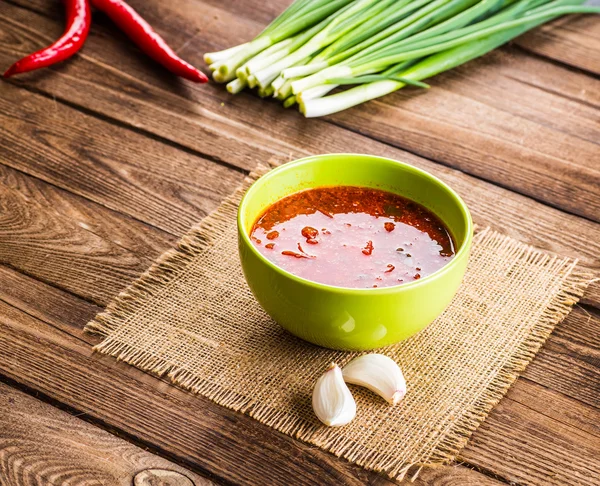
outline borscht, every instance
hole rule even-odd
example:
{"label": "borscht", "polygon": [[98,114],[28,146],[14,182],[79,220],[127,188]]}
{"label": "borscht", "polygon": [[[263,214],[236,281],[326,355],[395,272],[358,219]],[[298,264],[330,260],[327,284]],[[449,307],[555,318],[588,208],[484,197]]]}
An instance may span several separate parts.
{"label": "borscht", "polygon": [[407,198],[379,189],[350,186],[335,186],[309,189],[284,197],[266,209],[253,226],[250,237],[254,246],[270,261],[294,275],[316,282],[340,287],[363,288],[388,287],[418,280],[440,269],[452,259],[455,253],[453,240],[448,230],[439,218],[425,207]]}

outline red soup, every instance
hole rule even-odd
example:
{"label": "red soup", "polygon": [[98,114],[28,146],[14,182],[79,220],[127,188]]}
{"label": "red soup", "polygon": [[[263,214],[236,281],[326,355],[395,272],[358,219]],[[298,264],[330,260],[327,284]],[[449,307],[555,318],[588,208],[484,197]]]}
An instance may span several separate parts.
{"label": "red soup", "polygon": [[362,288],[387,287],[417,280],[435,272],[451,260],[454,254],[454,246],[450,233],[438,217],[424,207],[408,199],[386,191],[352,186],[337,186],[311,189],[296,193],[281,199],[266,210],[254,225],[251,234],[251,241],[263,255],[278,266],[296,275],[316,282],[343,287]]}

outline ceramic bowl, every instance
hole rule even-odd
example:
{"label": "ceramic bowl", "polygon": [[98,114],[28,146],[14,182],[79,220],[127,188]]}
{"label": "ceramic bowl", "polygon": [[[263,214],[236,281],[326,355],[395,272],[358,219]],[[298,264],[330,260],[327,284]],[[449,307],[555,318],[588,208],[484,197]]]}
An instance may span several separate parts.
{"label": "ceramic bowl", "polygon": [[[285,329],[306,341],[329,348],[345,350],[368,350],[396,343],[416,334],[439,316],[451,301],[460,285],[467,266],[473,233],[473,224],[468,208],[455,191],[433,175],[405,163],[376,156],[352,154],[330,154],[309,157],[285,164],[264,175],[251,186],[241,201],[238,212],[238,243],[243,272],[251,290],[260,304],[271,317]],[[453,236],[456,246],[456,256],[441,269],[430,275],[412,282],[390,287],[361,289],[338,287],[317,283],[289,273],[265,258],[252,244],[249,234],[254,224],[268,206],[288,195],[301,190],[331,185],[348,185],[370,187],[389,191],[412,199],[434,212],[445,224]]]}

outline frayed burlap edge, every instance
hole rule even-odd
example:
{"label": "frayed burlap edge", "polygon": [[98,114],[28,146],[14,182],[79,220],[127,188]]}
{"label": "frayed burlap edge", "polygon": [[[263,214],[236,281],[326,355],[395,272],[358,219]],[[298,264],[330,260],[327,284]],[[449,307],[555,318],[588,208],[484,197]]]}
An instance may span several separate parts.
{"label": "frayed burlap edge", "polygon": [[537,353],[557,324],[565,318],[592,281],[592,275],[576,270],[577,261],[550,256],[529,246],[486,228],[477,232],[476,240],[493,239],[498,246],[511,245],[520,256],[525,256],[527,260],[549,265],[562,261],[565,267],[561,290],[545,309],[540,319],[503,368],[480,394],[469,411],[461,416],[444,435],[431,454],[420,462],[408,464],[400,457],[395,457],[392,450],[388,457],[369,455],[354,443],[336,433],[335,429],[317,439],[315,425],[301,418],[293,419],[283,411],[252,402],[249,398],[204,382],[197,376],[147,351],[136,349],[127,344],[111,339],[110,334],[129,320],[151,300],[155,292],[170,281],[219,236],[225,226],[236,218],[238,204],[248,187],[258,178],[270,169],[266,166],[258,166],[244,181],[238,189],[198,225],[194,227],[180,240],[175,248],[167,251],[137,280],[110,303],[106,309],[85,326],[85,331],[105,337],[93,350],[109,355],[141,369],[162,376],[167,374],[173,383],[206,397],[225,407],[245,413],[259,421],[280,431],[317,446],[368,469],[384,473],[394,480],[402,480],[412,467],[420,467],[411,479],[416,478],[422,466],[441,466],[454,460],[471,436]]}
{"label": "frayed burlap edge", "polygon": [[[181,269],[201,252],[209,247],[222,230],[222,226],[237,218],[237,208],[243,195],[253,182],[271,169],[266,165],[258,165],[244,180],[240,186],[215,210],[204,218],[201,223],[191,228],[177,243],[175,248],[168,250],[159,257],[154,264],[107,306],[104,312],[99,314],[83,328],[87,332],[105,337],[117,328],[132,315],[144,307],[145,303],[153,296],[156,288],[169,282]],[[100,343],[93,350],[107,352],[100,347],[105,343]]]}

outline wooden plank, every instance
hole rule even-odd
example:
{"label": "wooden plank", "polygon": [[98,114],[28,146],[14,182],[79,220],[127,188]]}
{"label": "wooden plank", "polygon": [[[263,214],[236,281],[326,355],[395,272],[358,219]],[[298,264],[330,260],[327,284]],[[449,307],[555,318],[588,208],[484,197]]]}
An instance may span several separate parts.
{"label": "wooden plank", "polygon": [[[596,349],[559,338],[555,338],[547,344],[541,353],[540,360],[534,361],[523,375],[543,385],[559,391],[576,399],[583,403],[597,407],[599,403],[600,391],[600,352]],[[597,338],[600,327],[600,321],[595,319],[595,334],[589,335],[589,339]],[[566,321],[568,325],[581,322],[581,315]]]}
{"label": "wooden plank", "polygon": [[[182,233],[213,209],[241,181],[243,174],[128,130],[118,127],[66,106],[7,84],[3,88],[0,98],[0,138],[3,147],[0,160],[4,164],[88,198],[117,211],[125,212],[134,218],[175,234]],[[43,164],[36,154],[44,154]]]}
{"label": "wooden plank", "polygon": [[107,304],[109,296],[117,293],[125,281],[132,280],[144,271],[149,265],[148,261],[118,245],[100,237],[78,225],[73,221],[52,211],[38,203],[28,200],[21,193],[0,185],[0,263],[6,264],[98,303]]}
{"label": "wooden plank", "polygon": [[[236,484],[262,484],[267,477],[270,484],[349,484],[393,484],[384,478],[336,458],[332,455],[283,435],[247,417],[216,405],[201,397],[195,396],[125,364],[92,353],[88,344],[24,313],[0,301],[0,374],[38,391],[84,414],[134,438],[153,445],[178,460],[183,460],[194,470],[203,470]],[[499,483],[466,468],[447,467],[447,474],[431,474],[432,484],[455,484],[473,484],[495,485]]]}
{"label": "wooden plank", "polygon": [[516,39],[515,44],[531,52],[572,66],[600,76],[600,63],[598,57],[600,50],[600,21],[597,15],[579,15],[561,18],[538,28]]}
{"label": "wooden plank", "polygon": [[156,476],[162,474],[165,481],[157,484],[171,484],[175,486],[209,486],[215,483],[184,468],[148,452],[52,406],[42,402],[5,384],[0,382],[0,408],[2,415],[0,434],[0,486],[21,486],[27,484],[104,484],[114,486],[130,486],[135,479],[137,486],[148,484],[144,479],[152,474]]}
{"label": "wooden plank", "polygon": [[562,391],[558,391],[543,385],[538,384],[530,378],[523,377],[516,382],[509,392],[508,398],[563,424],[567,425],[588,435],[600,438],[600,409],[597,402],[591,405],[583,403],[577,396],[568,398]]}
{"label": "wooden plank", "polygon": [[[43,280],[104,305],[134,278],[146,269],[154,258],[174,243],[175,239],[141,224],[129,224],[129,218],[92,203],[86,209],[86,200],[14,170],[4,167],[0,171],[0,197],[3,201],[4,209],[1,217],[8,223],[0,226],[0,261]],[[491,224],[533,244],[561,253],[584,256],[586,265],[597,264],[596,255],[600,248],[600,228],[590,222],[566,215],[547,207],[522,198],[507,198],[499,188],[472,187],[468,193],[469,178],[446,168],[440,175],[455,187],[462,187],[466,199],[473,209],[476,221],[481,224]],[[107,184],[119,192],[108,199],[100,190],[90,190],[87,195],[109,206],[114,201],[124,201],[118,209],[145,219],[151,224],[161,224],[158,215],[169,213],[170,205],[161,199],[157,199],[160,209],[143,213],[131,199],[127,183],[120,184],[121,178],[113,178],[114,171],[107,171]],[[59,165],[67,170],[71,162],[70,157],[61,157],[62,151],[56,150],[57,158],[40,147],[38,153],[32,151],[33,144],[29,144],[28,158],[33,162],[31,172],[53,175],[52,181],[61,184],[61,174],[51,166]],[[537,218],[538,233],[532,233],[528,222],[522,216],[524,208]],[[220,177],[219,166],[216,175],[211,176],[212,166],[207,166],[206,180]],[[587,298],[593,303],[600,301],[597,290]],[[206,204],[217,205],[214,200]]]}
{"label": "wooden plank", "polygon": [[[136,48],[111,26],[107,28],[93,26],[103,33],[89,37],[84,51],[73,59],[49,70],[60,74],[29,74],[14,80],[18,83],[26,80],[28,85],[59,99],[66,99],[110,119],[117,119],[120,123],[143,130],[204,154],[214,160],[222,160],[225,152],[228,162],[248,170],[252,169],[258,160],[267,160],[274,152],[283,156],[289,154],[290,148],[275,137],[270,142],[269,150],[265,152],[263,138],[252,132],[251,127],[226,111],[222,105],[229,98],[220,85],[198,85],[177,79],[140,54]],[[61,15],[53,21],[29,11],[4,3],[0,12],[0,63],[8,63],[41,44],[46,44],[53,35],[60,35],[62,24]],[[93,59],[89,54],[95,46],[100,52],[107,49],[116,55],[108,62],[101,56]],[[202,12],[202,17],[210,20],[218,17],[220,10],[209,9]],[[56,6],[45,2],[39,7],[54,12]],[[260,120],[260,110],[249,109],[243,114],[252,113]],[[174,27],[179,28],[178,19],[172,19]],[[88,96],[91,88],[95,96]]]}
{"label": "wooden plank", "polygon": [[[17,121],[9,120],[19,126],[18,135],[7,136],[0,130],[0,137],[4,136],[3,145],[14,144],[9,156],[4,154],[0,155],[1,160],[21,171],[44,179],[56,186],[69,190],[155,226],[167,228],[174,234],[181,234],[183,227],[199,219],[203,212],[217,205],[216,199],[221,198],[235,185],[229,172],[213,164],[202,165],[201,181],[206,181],[206,187],[189,189],[193,194],[181,190],[158,197],[151,188],[163,184],[147,170],[150,162],[158,167],[152,173],[160,171],[161,160],[149,155],[145,146],[152,147],[152,142],[134,133],[128,135],[128,146],[121,150],[112,143],[98,143],[98,148],[112,164],[108,167],[100,164],[96,158],[84,161],[82,167],[74,166],[73,159],[76,155],[61,147],[49,148],[43,143],[35,144],[38,125],[44,124],[47,137],[53,140],[79,130],[74,121],[83,116],[88,126],[102,126],[104,131],[115,128],[62,105],[56,110],[52,101],[5,84],[0,96],[4,98],[3,105],[10,105],[13,114],[18,103],[26,105],[17,112]],[[354,151],[371,153],[400,159],[430,171],[442,178],[463,195],[479,224],[488,224],[538,247],[566,255],[582,258],[584,264],[597,270],[600,266],[596,255],[600,252],[600,228],[587,220],[567,215],[544,205],[453,170],[319,121],[315,124],[305,125],[305,121],[287,112],[281,117],[266,114],[267,109],[263,114],[268,126],[267,138],[277,138],[277,132],[289,134],[291,152],[287,158],[292,158],[312,152]],[[173,184],[184,184],[189,177],[188,169],[181,170],[178,163],[169,167],[172,171]],[[90,163],[101,185],[79,183],[79,173],[88,169]],[[233,139],[223,144],[223,155],[231,164],[241,162],[236,156],[236,150],[228,151],[237,142]],[[188,207],[183,220],[178,219],[183,211],[173,210],[171,200],[180,195],[185,201],[177,200],[178,205]],[[191,198],[205,206],[192,215],[187,200]],[[137,171],[144,171],[144,187],[137,189]],[[212,201],[203,200],[211,185],[217,189]],[[187,157],[191,165],[191,156],[172,149],[174,158]],[[131,154],[128,150],[130,146],[144,154],[143,158]],[[161,151],[171,152],[170,146],[158,145]],[[597,290],[592,296],[591,302],[599,302]],[[136,204],[141,197],[146,199],[143,205]],[[132,176],[129,172],[132,165],[137,169]],[[19,121],[23,114],[27,112],[27,120]],[[225,107],[233,114],[241,111]],[[95,143],[84,138],[85,144]],[[26,142],[33,137],[34,143]]]}
{"label": "wooden plank", "polygon": [[[568,342],[579,347],[578,349],[588,348],[590,353],[600,353],[600,341],[597,336],[600,336],[600,312],[596,309],[585,306],[577,305],[574,311],[578,317],[576,322],[569,321],[558,327],[555,332],[555,336],[563,342]],[[589,359],[593,359],[600,356],[599,354],[589,355]]]}
{"label": "wooden plank", "polygon": [[[539,27],[516,39],[513,43],[534,53],[596,74],[600,74],[600,67],[597,61],[597,54],[600,50],[600,22],[595,15],[568,15]],[[191,0],[188,12],[188,23],[176,25],[178,29],[196,26],[197,32],[202,31],[204,39],[193,38],[181,47],[183,54],[191,56],[200,51],[198,45],[202,46],[203,52],[217,50],[230,46],[225,42],[229,24],[223,21],[223,17],[235,16],[242,17],[248,21],[246,29],[243,33],[248,40],[255,35],[290,4],[290,0],[271,0],[267,2],[254,1],[238,2],[234,0]],[[50,5],[42,0],[11,0],[58,20],[62,19],[62,13],[57,5]],[[166,27],[161,33],[168,38],[170,32]],[[144,7],[133,0],[132,4],[138,9]],[[169,25],[174,22],[174,18],[169,18]],[[204,17],[200,16],[204,12],[209,12]],[[224,11],[224,15],[219,15],[219,11]],[[159,30],[164,26],[158,25]]]}
{"label": "wooden plank", "polygon": [[[438,76],[431,81],[433,88],[425,92],[414,89],[404,90],[329,117],[334,123],[430,159],[442,162],[536,199],[597,221],[600,217],[600,174],[598,167],[600,148],[600,81],[530,57],[517,50],[502,50]],[[553,85],[559,78],[561,86]]]}
{"label": "wooden plank", "polygon": [[132,252],[152,262],[157,256],[176,243],[176,236],[139,221],[130,216],[117,212],[83,197],[72,193],[13,169],[0,163],[0,186],[8,188],[21,194],[26,201],[35,203],[59,215],[67,218],[80,227],[93,233],[101,238]]}
{"label": "wooden plank", "polygon": [[[500,402],[473,436],[465,449],[461,452],[460,457],[506,479],[513,484],[554,485],[586,485],[595,486],[600,475],[600,442],[599,437],[569,423],[570,417],[582,422],[577,415],[582,407],[576,400],[569,400],[564,404],[565,398],[545,391],[542,387],[528,392],[536,394],[527,400],[527,406],[510,399],[516,393],[522,399],[518,383],[514,391],[510,391],[507,397]],[[584,408],[587,413],[593,415],[592,421],[598,421],[600,415],[597,409]],[[563,416],[563,405],[569,410],[576,410],[567,420]]]}
{"label": "wooden plank", "polygon": [[[563,395],[600,410],[597,397],[600,392],[600,363],[598,359],[600,351],[596,336],[600,335],[600,312],[588,307],[584,308],[576,306],[566,319],[559,324],[543,348],[524,373],[524,378]],[[84,301],[63,291],[23,275],[16,270],[0,266],[0,281],[5,282],[0,292],[0,299],[36,318],[48,323],[92,345],[98,340],[82,332],[83,326],[103,309],[99,306]]]}
{"label": "wooden plank", "polygon": [[583,484],[595,485],[600,474],[600,409],[598,399],[600,395],[600,350],[597,337],[600,333],[600,314],[597,310],[576,308],[559,326],[519,380],[476,432],[460,457],[512,482],[532,484],[578,485]]}
{"label": "wooden plank", "polygon": [[[544,90],[503,74],[508,69],[520,74],[520,78],[541,77],[547,85],[560,77],[570,79],[572,85],[584,86],[589,93],[598,93],[599,80],[530,58],[515,50],[509,50],[507,56],[493,55],[460,68],[457,72],[440,76],[434,80],[435,88],[422,97],[414,90],[407,90],[331,118],[336,122],[398,146],[491,180],[547,202],[593,219],[598,219],[598,196],[599,176],[594,163],[598,149],[600,117],[594,105],[567,98],[555,90]],[[162,116],[169,115],[178,104],[177,119],[185,114],[188,127],[200,124],[206,131],[206,117],[210,112],[219,124],[224,121],[222,115],[227,115],[229,125],[235,119],[235,127],[219,126],[229,137],[233,130],[237,131],[245,148],[249,146],[247,137],[239,131],[240,124],[249,130],[259,124],[259,136],[266,136],[270,149],[279,154],[295,142],[294,136],[287,140],[286,134],[298,134],[284,130],[268,133],[271,123],[280,128],[284,114],[274,103],[265,103],[245,96],[230,98],[213,86],[195,86],[184,97],[202,100],[202,117],[192,114],[189,100],[171,101],[172,96],[161,93],[170,100]],[[63,66],[67,85],[83,78],[102,79],[111,84],[126,83],[137,96],[126,103],[166,105],[147,85],[160,86],[164,92],[173,91],[173,84],[162,80],[161,73],[149,72],[143,61],[133,60],[125,65],[120,80],[113,71],[100,75],[98,68],[108,65],[121,67],[124,45],[107,46],[105,35],[100,40],[92,33],[82,57],[95,65],[84,69],[75,62]],[[250,21],[244,18],[246,7],[236,16],[220,10],[218,29],[210,23],[200,32],[193,32],[194,19],[187,14],[201,7],[193,0],[175,5],[156,5],[151,2],[140,6],[144,15],[168,34],[174,43],[185,44],[191,60],[200,62],[199,54],[207,45],[207,39],[216,36],[226,45],[243,40]],[[107,100],[88,99],[78,94],[82,89],[61,90],[53,77],[37,76],[26,83],[100,113],[109,112]],[[149,116],[149,120],[135,120],[147,129],[166,137],[175,137],[179,143],[215,156],[214,147],[203,139],[190,141],[189,129],[172,130],[156,127],[156,116]],[[320,131],[315,120],[297,123],[303,133]],[[122,110],[110,110],[111,115],[130,120],[131,114]],[[111,102],[116,87],[108,85],[102,91]],[[130,77],[149,83],[135,88],[131,86]],[[234,105],[241,113],[220,106],[221,102]],[[46,19],[36,19],[34,25],[47,23]],[[229,26],[220,36],[221,23]],[[259,117],[249,117],[246,113],[261,113]]]}
{"label": "wooden plank", "polygon": [[[56,288],[50,287],[38,281],[29,278],[11,269],[0,266],[0,280],[4,283],[0,295],[0,299],[34,317],[49,323],[56,328],[61,329],[91,344],[96,341],[92,336],[81,333],[82,325],[92,319],[94,315],[103,309],[90,303],[77,298]],[[421,470],[414,484],[416,486],[434,485],[455,486],[499,486],[500,483],[466,467],[451,465],[452,466]],[[387,480],[376,476],[373,484],[386,484]]]}
{"label": "wooden plank", "polygon": [[[86,210],[86,200],[73,196],[65,196],[66,192],[58,190],[36,179],[0,166],[0,172],[11,185],[3,185],[0,181],[0,203],[3,209],[0,215],[0,261],[35,277],[105,306],[115,295],[148,267],[154,258],[171,245],[171,241],[156,241],[151,247],[141,244],[123,246],[120,236],[128,233],[127,222],[109,210],[97,211],[92,202]],[[144,238],[149,242],[156,231],[144,226],[143,232],[131,229],[131,238]],[[79,218],[84,212],[92,220]]]}
{"label": "wooden plank", "polygon": [[[588,381],[582,380],[575,370],[585,364],[585,357],[595,349],[594,337],[600,333],[600,318],[589,322],[587,313],[577,308],[559,327],[525,373],[526,379],[520,379],[502,402],[507,412],[502,414],[492,413],[494,427],[477,429],[471,444],[461,456],[469,463],[481,467],[512,481],[519,473],[527,478],[527,482],[541,484],[535,451],[506,467],[499,458],[510,456],[518,457],[523,443],[499,439],[500,430],[505,431],[512,426],[512,420],[525,420],[529,425],[527,430],[519,432],[524,437],[536,430],[536,424],[540,424],[550,436],[556,421],[560,426],[555,436],[548,441],[544,455],[539,459],[547,465],[552,457],[561,455],[560,462],[557,457],[552,460],[561,467],[567,467],[571,461],[578,461],[580,446],[587,450],[594,449],[594,457],[599,457],[600,438],[600,408],[589,392],[595,387],[596,398],[600,392],[600,366],[596,367],[596,372],[587,376]],[[84,302],[80,307],[77,299],[57,289],[46,289],[45,284],[34,281],[14,271],[0,268],[0,279],[8,284],[0,294],[0,298],[34,317],[45,321],[77,338],[90,343],[96,342],[94,338],[81,332],[81,327],[98,309]],[[579,329],[588,336],[591,346],[581,337],[579,344],[582,350],[557,362],[551,347],[567,338]],[[544,368],[543,375],[528,372],[537,365]],[[565,439],[570,441],[570,452],[566,453],[561,449]],[[567,438],[563,438],[563,426],[567,428]],[[526,409],[534,412],[523,414]],[[546,468],[549,476],[553,472]],[[574,459],[569,454],[578,455]]]}
{"label": "wooden plank", "polygon": [[[572,409],[572,413],[582,413],[583,404],[600,409],[598,398],[600,391],[600,348],[597,338],[600,333],[600,311],[589,307],[582,308],[578,306],[572,312],[556,329],[540,353],[524,372],[524,377],[534,383],[579,402],[580,406]],[[0,266],[0,280],[4,284],[0,292],[1,299],[31,315],[92,344],[96,342],[93,338],[82,333],[82,327],[103,309],[89,302],[84,301],[57,289],[25,276],[12,269]],[[563,416],[571,415],[571,409],[566,406],[561,408]],[[536,399],[532,393],[532,402]],[[109,298],[108,292],[105,298]]]}
{"label": "wooden plank", "polygon": [[0,265],[0,280],[3,284],[0,289],[0,299],[11,306],[16,308],[37,319],[41,320],[86,342],[90,345],[98,341],[89,335],[83,333],[83,328],[97,313],[102,311],[103,307],[98,306],[57,288],[25,275],[14,269]]}
{"label": "wooden plank", "polygon": [[[72,484],[104,484],[114,486],[141,486],[149,485],[180,486],[206,486],[216,484],[206,478],[125,441],[105,431],[5,384],[0,383],[0,408],[4,411],[0,436],[0,486],[21,486],[25,484]],[[502,484],[467,468],[455,465],[421,471],[414,485],[467,486],[498,486]],[[375,483],[383,484],[387,481],[376,478]]]}
{"label": "wooden plank", "polygon": [[424,468],[420,470],[414,481],[410,477],[401,483],[407,486],[500,486],[505,483],[482,474],[460,464],[432,468]]}
{"label": "wooden plank", "polygon": [[599,307],[600,299],[600,281],[596,280],[591,283],[586,292],[581,300],[581,303],[587,304],[595,307]]}

